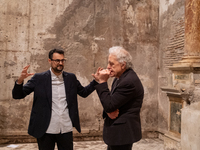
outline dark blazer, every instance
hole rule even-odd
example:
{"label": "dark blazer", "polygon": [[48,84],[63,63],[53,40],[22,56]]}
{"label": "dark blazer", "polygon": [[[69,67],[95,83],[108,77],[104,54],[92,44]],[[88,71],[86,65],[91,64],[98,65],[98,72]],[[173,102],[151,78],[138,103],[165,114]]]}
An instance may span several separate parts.
{"label": "dark blazer", "polygon": [[[28,132],[31,135],[37,138],[41,137],[45,134],[50,122],[52,109],[52,90],[51,73],[49,69],[48,71],[41,73],[36,73],[23,87],[23,84],[19,85],[15,83],[12,93],[14,99],[21,99],[28,95],[32,92],[34,92],[34,95],[32,108],[29,125]],[[83,97],[87,97],[90,94],[95,90],[94,86],[98,83],[97,82],[93,80],[88,86],[84,87],[79,82],[74,74],[65,72],[63,70],[63,77],[65,86],[66,98],[68,106],[69,111],[69,115],[71,119],[73,126],[78,130],[76,131],[81,132],[79,118],[79,116],[77,98],[77,94]]]}
{"label": "dark blazer", "polygon": [[[140,80],[136,74],[132,69],[128,69],[120,76],[119,81],[115,78],[113,82],[111,91],[109,91],[108,87],[107,82],[105,82],[101,84],[95,86],[96,89],[101,102],[104,109],[103,117],[105,117],[103,133],[103,137],[104,141],[107,145],[121,145],[130,144],[136,142],[140,140],[142,136],[141,133],[140,110],[142,105],[144,93],[143,87]],[[119,116],[115,119],[111,120],[105,112],[109,113],[114,111],[119,108]],[[115,87],[116,82],[118,82],[116,86]]]}

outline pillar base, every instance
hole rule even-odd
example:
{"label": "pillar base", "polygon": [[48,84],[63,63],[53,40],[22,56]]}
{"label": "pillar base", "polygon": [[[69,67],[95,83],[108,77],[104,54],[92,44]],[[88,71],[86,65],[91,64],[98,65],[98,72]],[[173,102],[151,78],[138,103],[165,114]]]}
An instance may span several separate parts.
{"label": "pillar base", "polygon": [[166,133],[168,134],[165,134],[163,138],[164,142],[164,148],[167,150],[181,150],[181,141],[179,137],[175,137],[174,135],[171,135],[171,133]]}

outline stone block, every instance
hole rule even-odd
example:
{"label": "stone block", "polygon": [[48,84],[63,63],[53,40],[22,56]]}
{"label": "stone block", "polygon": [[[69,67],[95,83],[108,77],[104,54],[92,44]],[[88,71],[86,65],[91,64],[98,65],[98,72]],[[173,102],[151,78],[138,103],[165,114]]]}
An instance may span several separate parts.
{"label": "stone block", "polygon": [[183,109],[182,110],[182,121],[181,125],[182,127],[181,140],[181,144],[182,150],[199,150],[200,148],[200,126],[199,122],[200,118],[200,102],[196,102],[198,103],[194,103],[188,106]]}

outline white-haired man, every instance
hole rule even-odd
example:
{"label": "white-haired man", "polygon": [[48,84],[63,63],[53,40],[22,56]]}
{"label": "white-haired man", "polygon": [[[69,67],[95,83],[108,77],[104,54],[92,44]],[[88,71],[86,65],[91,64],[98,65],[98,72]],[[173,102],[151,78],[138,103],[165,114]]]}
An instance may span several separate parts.
{"label": "white-haired man", "polygon": [[[104,141],[108,146],[108,150],[132,150],[132,144],[140,140],[142,136],[141,131],[140,114],[140,110],[142,105],[144,93],[143,87],[141,82],[137,75],[132,68],[132,58],[128,51],[121,47],[116,46],[109,49],[109,53],[107,69],[98,68],[97,73],[92,75],[97,81],[98,79],[99,84],[95,86],[97,92],[101,102],[104,109],[103,116],[105,119],[104,123],[103,136]],[[109,77],[115,77],[112,85],[111,92],[108,87],[107,81]]]}

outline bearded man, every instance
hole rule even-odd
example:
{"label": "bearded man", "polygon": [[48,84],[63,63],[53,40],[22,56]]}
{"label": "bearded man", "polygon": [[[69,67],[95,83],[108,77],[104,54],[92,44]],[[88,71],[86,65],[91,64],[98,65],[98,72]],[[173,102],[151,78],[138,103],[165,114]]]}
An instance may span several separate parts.
{"label": "bearded man", "polygon": [[[79,133],[81,131],[80,126],[78,109],[77,98],[77,94],[82,97],[86,97],[90,94],[95,90],[94,85],[98,84],[94,79],[88,86],[84,87],[82,86],[74,74],[63,71],[64,67],[65,58],[64,57],[64,51],[59,49],[54,49],[49,52],[49,57],[48,61],[50,65],[50,70],[40,73],[33,74],[27,72],[29,66],[24,67],[19,78],[15,83],[12,93],[14,99],[22,99],[34,91],[34,96],[28,131],[28,133],[37,139],[38,146],[39,150],[54,150],[55,143],[57,143],[58,150],[73,150],[73,137],[72,135],[73,127],[75,127]],[[35,75],[24,85],[23,84],[24,79],[31,75]]]}

